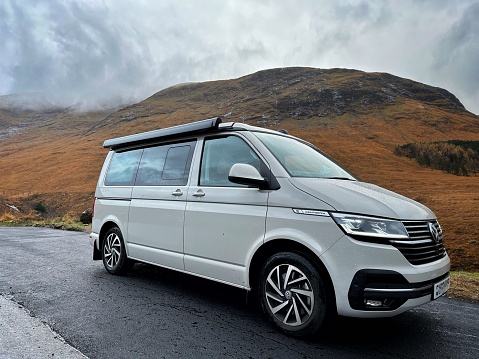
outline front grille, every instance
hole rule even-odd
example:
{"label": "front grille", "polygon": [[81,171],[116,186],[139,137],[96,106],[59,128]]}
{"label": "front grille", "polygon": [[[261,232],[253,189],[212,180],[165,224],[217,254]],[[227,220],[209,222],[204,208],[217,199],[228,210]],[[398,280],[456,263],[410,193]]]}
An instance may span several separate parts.
{"label": "front grille", "polygon": [[446,256],[446,251],[444,246],[442,229],[437,221],[402,221],[409,235],[409,239],[393,240],[390,241],[393,246],[398,249],[411,264],[416,265],[430,263],[438,260]]}

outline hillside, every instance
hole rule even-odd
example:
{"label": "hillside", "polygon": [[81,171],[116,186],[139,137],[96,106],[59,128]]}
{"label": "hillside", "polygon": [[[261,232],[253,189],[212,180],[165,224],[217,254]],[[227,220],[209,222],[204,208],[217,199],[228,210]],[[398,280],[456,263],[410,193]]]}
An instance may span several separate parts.
{"label": "hillside", "polygon": [[[364,181],[371,182],[403,194],[426,204],[437,214],[446,234],[446,244],[455,268],[479,269],[479,176],[461,177],[422,167],[412,160],[394,155],[395,146],[408,143],[459,140],[479,140],[479,117],[467,111],[456,97],[445,90],[387,74],[340,69],[325,70],[309,68],[287,68],[262,71],[236,79],[179,85],[161,91],[141,102],[116,111],[78,114],[69,109],[15,111],[0,106],[0,195],[25,206],[41,199],[50,215],[71,211],[78,213],[90,206],[91,197],[106,151],[101,145],[105,139],[212,117],[219,116],[225,121],[239,121],[274,129],[282,128],[313,143],[329,154]],[[1,134],[17,126],[16,130]],[[30,198],[22,203],[22,198]]]}

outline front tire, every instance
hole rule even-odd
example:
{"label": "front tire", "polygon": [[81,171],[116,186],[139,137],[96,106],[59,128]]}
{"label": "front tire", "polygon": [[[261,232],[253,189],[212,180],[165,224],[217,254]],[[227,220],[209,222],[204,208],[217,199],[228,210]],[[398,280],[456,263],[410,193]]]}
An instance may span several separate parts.
{"label": "front tire", "polygon": [[282,252],[274,255],[267,260],[261,271],[259,287],[260,302],[263,310],[270,320],[286,334],[297,337],[311,336],[317,333],[325,323],[326,315],[328,311],[327,288],[318,270],[304,257],[296,253]]}
{"label": "front tire", "polygon": [[124,274],[132,268],[133,262],[127,258],[125,246],[122,234],[118,227],[114,227],[109,229],[105,235],[102,244],[102,258],[105,269],[110,273],[116,275]]}

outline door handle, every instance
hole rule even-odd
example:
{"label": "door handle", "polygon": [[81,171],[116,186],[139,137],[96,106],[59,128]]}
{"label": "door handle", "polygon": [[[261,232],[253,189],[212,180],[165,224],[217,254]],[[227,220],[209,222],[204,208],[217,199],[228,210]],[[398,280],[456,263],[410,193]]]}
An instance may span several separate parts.
{"label": "door handle", "polygon": [[194,197],[201,197],[205,196],[205,193],[200,189],[198,190],[194,193],[193,194]]}
{"label": "door handle", "polygon": [[184,193],[179,189],[178,189],[173,192],[172,193],[173,196],[177,196],[178,197],[182,195]]}

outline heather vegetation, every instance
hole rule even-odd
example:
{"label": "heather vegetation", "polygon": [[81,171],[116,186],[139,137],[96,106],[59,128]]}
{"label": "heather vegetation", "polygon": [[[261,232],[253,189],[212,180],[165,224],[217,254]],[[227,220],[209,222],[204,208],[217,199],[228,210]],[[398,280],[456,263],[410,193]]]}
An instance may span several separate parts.
{"label": "heather vegetation", "polygon": [[420,165],[435,169],[442,170],[460,176],[478,175],[479,169],[479,141],[472,141],[450,140],[452,141],[425,143],[411,143],[400,145],[395,148],[395,154],[401,156],[405,156],[409,158],[414,158]]}
{"label": "heather vegetation", "polygon": [[[275,130],[281,128],[316,145],[362,180],[384,187],[423,203],[437,215],[445,234],[446,247],[454,270],[479,271],[479,175],[457,176],[438,170],[433,171],[408,158],[394,155],[390,148],[407,143],[447,141],[466,150],[474,142],[479,145],[479,116],[468,112],[454,95],[444,90],[387,74],[338,69],[284,68],[262,71],[236,79],[179,85],[160,91],[144,101],[117,110],[81,113],[68,109],[43,109],[23,111],[17,108],[0,109],[0,225],[12,225],[24,220],[45,222],[71,220],[79,223],[81,214],[91,208],[96,182],[108,150],[102,147],[104,140],[219,116],[226,122],[233,121],[256,125]],[[469,142],[456,144],[455,139]]]}

